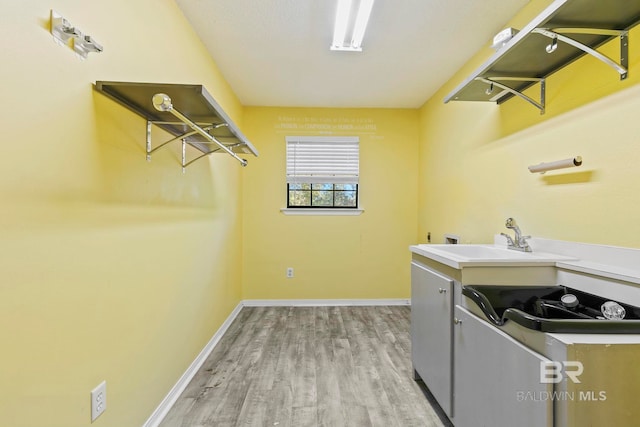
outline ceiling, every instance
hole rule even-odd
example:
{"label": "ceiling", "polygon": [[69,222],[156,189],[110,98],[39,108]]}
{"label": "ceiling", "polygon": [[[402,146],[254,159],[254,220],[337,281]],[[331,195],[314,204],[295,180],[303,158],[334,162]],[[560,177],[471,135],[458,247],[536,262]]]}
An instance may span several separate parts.
{"label": "ceiling", "polygon": [[375,0],[361,52],[330,51],[337,0],[176,0],[243,105],[250,106],[415,108],[419,107],[480,49],[490,44],[493,37],[530,0]]}

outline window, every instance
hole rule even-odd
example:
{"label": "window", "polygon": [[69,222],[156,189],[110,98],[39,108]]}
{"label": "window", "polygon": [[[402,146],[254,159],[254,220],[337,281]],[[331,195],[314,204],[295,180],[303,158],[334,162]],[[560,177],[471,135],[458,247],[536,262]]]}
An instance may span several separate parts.
{"label": "window", "polygon": [[358,208],[359,156],[359,137],[287,137],[287,208]]}

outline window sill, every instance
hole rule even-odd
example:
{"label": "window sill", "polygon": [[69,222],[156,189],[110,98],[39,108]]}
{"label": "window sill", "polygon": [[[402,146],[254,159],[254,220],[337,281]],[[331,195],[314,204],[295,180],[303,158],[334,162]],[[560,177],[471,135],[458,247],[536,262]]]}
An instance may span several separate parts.
{"label": "window sill", "polygon": [[296,215],[319,216],[353,216],[360,215],[365,211],[362,209],[351,209],[329,208],[325,209],[321,208],[282,208],[281,212],[286,215]]}

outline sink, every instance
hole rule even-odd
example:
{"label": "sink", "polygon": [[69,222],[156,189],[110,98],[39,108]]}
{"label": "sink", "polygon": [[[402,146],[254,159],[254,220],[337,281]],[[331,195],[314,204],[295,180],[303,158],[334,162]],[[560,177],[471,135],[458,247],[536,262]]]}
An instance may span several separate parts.
{"label": "sink", "polygon": [[[602,315],[601,306],[610,299],[563,286],[509,286],[467,285],[462,287],[462,293],[467,299],[467,307],[477,314],[481,314],[490,322],[501,328],[511,322],[531,330],[544,332],[563,333],[629,334],[640,334],[640,307],[617,302],[626,312],[623,320],[609,320]],[[559,300],[568,293],[577,297],[578,305],[569,308]]]}
{"label": "sink", "polygon": [[553,254],[538,252],[524,252],[508,249],[504,246],[495,245],[471,244],[418,244],[410,247],[413,252],[457,269],[467,266],[527,266],[531,265],[548,266],[554,266],[556,262],[561,261],[574,260],[574,258]]}
{"label": "sink", "polygon": [[459,245],[431,245],[432,250],[443,252],[455,256],[468,259],[531,259],[532,253],[521,252],[507,249],[502,247],[489,245]]}

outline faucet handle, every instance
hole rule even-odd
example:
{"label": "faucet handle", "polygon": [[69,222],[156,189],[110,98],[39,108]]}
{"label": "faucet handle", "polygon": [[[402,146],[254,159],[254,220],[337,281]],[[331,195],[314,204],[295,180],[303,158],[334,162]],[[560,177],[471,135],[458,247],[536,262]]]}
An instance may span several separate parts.
{"label": "faucet handle", "polygon": [[528,252],[532,252],[532,250],[528,242],[527,243],[527,239],[531,238],[531,236],[521,236],[520,241],[518,242],[523,251]]}
{"label": "faucet handle", "polygon": [[505,233],[500,233],[500,235],[504,236],[507,240],[507,242],[509,246],[513,246],[514,244],[514,242],[511,236]]}

